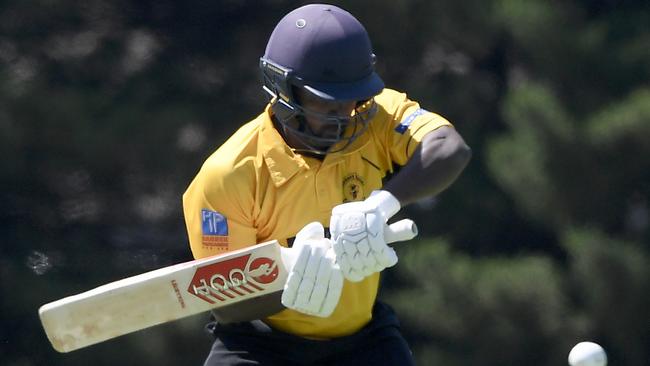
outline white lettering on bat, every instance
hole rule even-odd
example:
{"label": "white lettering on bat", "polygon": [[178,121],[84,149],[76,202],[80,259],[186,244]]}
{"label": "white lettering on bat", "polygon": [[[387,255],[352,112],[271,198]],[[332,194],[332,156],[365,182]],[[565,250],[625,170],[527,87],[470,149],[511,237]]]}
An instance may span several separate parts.
{"label": "white lettering on bat", "polygon": [[204,278],[199,279],[200,285],[193,285],[192,289],[195,294],[211,302],[224,301],[238,294],[237,292],[229,291],[238,288],[243,287],[249,284],[252,285],[244,288],[250,293],[256,289],[261,290],[254,278],[270,274],[277,268],[277,264],[273,261],[272,265],[265,263],[254,269],[249,269],[250,261],[246,264],[246,270],[235,268],[231,269],[227,278],[223,275],[218,273],[213,274],[207,282]]}

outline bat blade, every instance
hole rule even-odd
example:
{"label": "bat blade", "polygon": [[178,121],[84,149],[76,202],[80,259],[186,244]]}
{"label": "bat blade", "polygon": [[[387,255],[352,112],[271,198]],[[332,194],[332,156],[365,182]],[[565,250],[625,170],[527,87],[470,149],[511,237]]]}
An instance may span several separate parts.
{"label": "bat blade", "polygon": [[287,274],[281,259],[279,242],[273,240],[236,251],[166,267],[110,283],[91,290],[43,305],[39,310],[40,319],[49,340],[58,352],[68,352],[136,331],[210,310],[228,306],[242,301],[259,298],[282,290]]}

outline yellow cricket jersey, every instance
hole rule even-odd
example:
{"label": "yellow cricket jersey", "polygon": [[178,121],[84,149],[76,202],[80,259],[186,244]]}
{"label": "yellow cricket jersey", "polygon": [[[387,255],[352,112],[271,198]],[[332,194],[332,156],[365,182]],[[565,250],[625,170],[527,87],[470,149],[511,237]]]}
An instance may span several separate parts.
{"label": "yellow cricket jersey", "polygon": [[[293,238],[300,229],[312,221],[318,221],[327,227],[333,207],[344,202],[363,200],[374,190],[382,188],[382,179],[394,170],[395,166],[405,164],[425,134],[444,125],[451,125],[443,117],[420,108],[419,104],[408,99],[407,95],[385,88],[375,99],[378,109],[367,130],[344,151],[326,155],[323,161],[294,153],[274,127],[270,117],[269,107],[258,117],[243,126],[207,159],[183,196],[184,213],[192,252],[196,259],[230,251],[274,239],[286,246],[289,238]],[[327,318],[313,317],[288,309],[264,319],[269,325],[282,331],[309,338],[324,339],[348,335],[357,331],[370,321],[372,308],[378,291],[379,274],[375,274],[358,283],[345,281],[340,301],[332,315]]]}

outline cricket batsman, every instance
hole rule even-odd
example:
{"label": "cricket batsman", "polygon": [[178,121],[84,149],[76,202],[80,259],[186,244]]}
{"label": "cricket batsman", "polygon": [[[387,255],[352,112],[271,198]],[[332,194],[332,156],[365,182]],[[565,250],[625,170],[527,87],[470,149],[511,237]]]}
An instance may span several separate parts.
{"label": "cricket batsman", "polygon": [[207,159],[183,196],[184,213],[192,252],[195,259],[218,254],[274,239],[298,253],[279,300],[283,306],[259,303],[267,315],[245,322],[212,321],[206,328],[215,339],[204,365],[413,365],[412,353],[400,332],[398,319],[389,306],[376,300],[380,273],[399,262],[395,252],[386,242],[383,233],[388,220],[404,206],[426,197],[439,194],[457,178],[470,159],[471,150],[448,120],[427,110],[401,92],[387,88],[374,69],[376,60],[367,31],[353,15],[334,5],[312,4],[295,9],[282,18],[273,31],[259,63],[264,89],[270,101],[261,114],[245,124]]}

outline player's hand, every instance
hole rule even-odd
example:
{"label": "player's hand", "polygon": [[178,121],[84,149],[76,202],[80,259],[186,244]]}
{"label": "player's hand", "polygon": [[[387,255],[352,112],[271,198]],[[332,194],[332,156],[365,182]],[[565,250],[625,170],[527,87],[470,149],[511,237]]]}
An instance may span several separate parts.
{"label": "player's hand", "polygon": [[321,223],[313,222],[305,226],[297,235],[292,250],[296,260],[289,272],[282,296],[281,301],[284,306],[306,314],[321,317],[328,317],[335,309],[339,301],[343,285],[343,276],[335,260],[335,255],[331,247],[331,241],[324,237],[324,229]]}
{"label": "player's hand", "polygon": [[364,201],[345,203],[333,208],[330,223],[330,229],[333,246],[337,261],[345,278],[353,282],[358,282],[373,273],[379,272],[396,264],[398,259],[394,250],[387,245],[384,234],[388,219],[400,210],[400,203],[389,191],[378,190],[372,192],[370,196]]}

